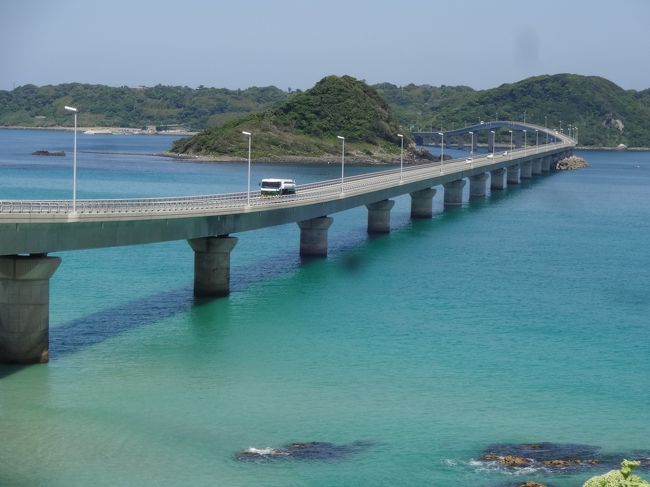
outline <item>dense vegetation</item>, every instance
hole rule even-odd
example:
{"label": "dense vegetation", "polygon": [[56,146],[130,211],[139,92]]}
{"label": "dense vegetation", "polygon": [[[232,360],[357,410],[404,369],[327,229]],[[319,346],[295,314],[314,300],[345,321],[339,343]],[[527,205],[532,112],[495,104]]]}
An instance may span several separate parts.
{"label": "dense vegetation", "polygon": [[180,127],[192,130],[199,130],[251,112],[257,112],[288,97],[287,93],[275,87],[251,88],[244,90],[232,90],[201,87],[197,88],[162,86],[135,88],[72,83],[39,87],[32,85],[21,86],[11,91],[0,91],[0,126],[17,126],[38,127],[69,126],[73,124],[72,117],[62,108],[67,104],[79,108],[79,126],[143,127],[151,124],[160,127]]}
{"label": "dense vegetation", "polygon": [[[201,130],[214,126],[237,127],[241,117],[253,113],[258,114],[287,102],[274,112],[272,125],[290,127],[298,133],[312,137],[331,136],[333,131],[347,129],[350,137],[362,140],[361,130],[369,130],[371,139],[384,131],[390,141],[394,136],[391,131],[371,124],[363,117],[368,108],[341,99],[343,93],[330,87],[321,94],[312,91],[312,97],[304,98],[300,92],[292,94],[274,87],[252,88],[237,90],[159,86],[148,88],[111,87],[73,83],[53,86],[24,85],[11,91],[0,91],[0,126],[70,126],[73,118],[62,109],[65,103],[80,107],[80,126],[109,126],[142,127],[146,125],[177,126],[192,130]],[[373,99],[385,112],[387,103],[406,131],[410,129],[442,130],[493,118],[522,120],[525,112],[527,121],[556,128],[566,128],[568,124],[578,127],[580,145],[615,146],[621,143],[630,146],[650,146],[650,132],[647,128],[647,121],[650,117],[650,88],[643,91],[625,90],[603,78],[564,74],[549,76],[539,76],[491,89],[478,91],[465,86],[394,85],[387,83],[375,85],[372,90],[364,84],[351,91],[354,100]],[[259,132],[268,120],[270,112],[249,118],[249,125]],[[337,118],[328,113],[330,105],[341,109]],[[321,114],[315,105],[323,107]],[[326,81],[319,89],[328,87]],[[301,141],[287,140],[285,144]]]}
{"label": "dense vegetation", "polygon": [[244,157],[248,152],[241,132],[245,130],[254,133],[256,158],[273,158],[287,156],[307,157],[338,156],[341,152],[341,141],[337,139],[338,134],[346,138],[346,152],[351,156],[378,160],[390,158],[399,151],[400,138],[396,135],[402,131],[397,120],[386,102],[376,90],[363,82],[349,76],[329,76],[319,81],[312,89],[294,95],[281,105],[205,131],[191,138],[178,141],[172,148],[172,152],[205,155]]}
{"label": "dense vegetation", "polygon": [[[465,87],[420,87],[411,85],[401,88],[386,84],[377,87],[390,104],[399,106],[398,112],[404,124],[417,129],[431,130],[450,129],[484,120],[505,119],[522,120],[525,112],[526,121],[559,129],[561,120],[563,130],[569,125],[578,127],[580,145],[599,146],[615,146],[621,143],[630,146],[650,146],[650,132],[646,126],[650,115],[650,90],[641,91],[625,90],[603,78],[564,74],[551,76],[537,76],[512,84],[505,84],[493,89],[475,91]],[[622,129],[617,121],[622,123]]]}

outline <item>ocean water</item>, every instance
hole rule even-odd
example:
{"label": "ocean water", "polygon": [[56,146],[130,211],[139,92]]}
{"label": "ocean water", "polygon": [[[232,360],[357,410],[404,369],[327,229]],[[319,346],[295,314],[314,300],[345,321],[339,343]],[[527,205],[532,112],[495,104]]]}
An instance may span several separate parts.
{"label": "ocean water", "polygon": [[[479,459],[491,445],[545,442],[590,445],[612,458],[650,455],[650,253],[650,152],[584,152],[589,169],[542,176],[453,210],[443,210],[441,189],[435,197],[432,220],[410,221],[408,197],[397,198],[392,214],[392,233],[378,237],[367,236],[365,207],[333,215],[327,260],[300,260],[299,232],[295,223],[241,234],[231,258],[231,296],[201,301],[192,297],[193,254],[186,242],[57,253],[64,260],[51,281],[50,364],[25,367],[0,366],[0,486],[172,485],[219,486],[502,486],[533,479],[554,486],[576,486],[607,468],[507,468]],[[246,190],[246,165],[182,163],[149,155],[168,148],[173,138],[153,136],[79,136],[78,198],[89,198],[202,194]],[[71,132],[0,130],[0,198],[71,198]],[[293,176],[299,183],[340,177],[340,166],[253,165],[253,181],[272,176]],[[327,455],[310,458],[285,456],[246,461],[236,455],[244,449],[282,448],[293,442],[327,442],[336,446]],[[35,149],[67,150],[64,158],[30,156]],[[375,169],[346,167],[350,174]]]}

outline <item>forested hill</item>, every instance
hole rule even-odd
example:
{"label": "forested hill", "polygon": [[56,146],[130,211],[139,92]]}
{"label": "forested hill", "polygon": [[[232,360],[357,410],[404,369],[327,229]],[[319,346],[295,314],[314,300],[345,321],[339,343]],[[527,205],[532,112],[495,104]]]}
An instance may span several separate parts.
{"label": "forested hill", "polygon": [[650,131],[647,124],[650,119],[650,89],[642,91],[626,90],[601,77],[565,74],[532,77],[512,84],[504,84],[496,88],[478,91],[465,87],[435,87],[410,85],[399,87],[389,84],[377,85],[377,89],[396,110],[403,124],[409,127],[427,130],[446,130],[485,120],[504,119],[523,120],[525,112],[526,121],[559,129],[561,123],[566,132],[567,125],[578,126],[579,145],[598,146],[614,146],[621,144],[637,147],[650,147]]}
{"label": "forested hill", "polygon": [[[395,160],[395,156],[399,154],[400,140],[397,134],[403,132],[390,107],[374,88],[350,76],[327,76],[306,92],[293,95],[286,102],[257,114],[253,114],[217,127],[212,127],[193,137],[177,141],[171,150],[176,153],[222,157],[245,157],[247,150],[242,131],[253,132],[255,158],[313,157],[318,158],[339,158],[341,153],[341,141],[336,136],[345,136],[347,156],[354,159],[367,160]],[[411,148],[408,143],[409,135],[405,134],[407,139],[406,150],[410,152]]]}
{"label": "forested hill", "polygon": [[[643,91],[625,90],[604,78],[565,74],[539,76],[485,90],[475,90],[466,86],[396,85],[385,83],[372,86],[385,99],[404,129],[448,129],[493,118],[522,120],[525,112],[527,121],[543,125],[546,120],[550,128],[565,128],[570,124],[579,127],[579,145],[615,146],[621,143],[631,147],[650,147],[650,132],[647,128],[650,117],[650,88]],[[162,86],[134,88],[72,83],[40,87],[25,85],[10,91],[0,91],[0,126],[21,126],[32,127],[71,126],[72,118],[62,107],[67,104],[80,107],[79,124],[83,126],[108,126],[141,127],[148,125],[181,127],[193,131],[221,125],[251,113],[259,113],[302,94],[284,91],[272,86],[239,90]]]}
{"label": "forested hill", "polygon": [[131,88],[73,83],[38,87],[31,85],[22,86],[10,91],[0,91],[0,126],[50,127],[72,125],[72,117],[64,109],[65,104],[79,107],[79,126],[143,127],[151,124],[160,127],[177,126],[190,130],[200,130],[252,112],[258,112],[287,98],[288,93],[274,87],[254,87],[243,90],[234,90],[200,87],[196,89],[176,86],[163,86]]}

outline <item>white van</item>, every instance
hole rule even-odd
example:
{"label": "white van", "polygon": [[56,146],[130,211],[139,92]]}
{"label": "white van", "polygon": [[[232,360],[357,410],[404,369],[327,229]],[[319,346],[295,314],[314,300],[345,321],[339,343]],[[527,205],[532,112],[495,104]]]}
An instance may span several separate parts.
{"label": "white van", "polygon": [[295,194],[296,189],[296,185],[294,180],[288,179],[263,179],[261,183],[261,195],[265,196],[278,195]]}

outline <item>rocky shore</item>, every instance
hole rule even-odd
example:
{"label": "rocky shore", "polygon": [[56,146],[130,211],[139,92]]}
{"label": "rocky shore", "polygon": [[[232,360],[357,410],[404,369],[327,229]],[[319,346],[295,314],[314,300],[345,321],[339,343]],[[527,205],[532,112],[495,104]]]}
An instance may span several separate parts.
{"label": "rocky shore", "polygon": [[[324,155],[319,157],[299,156],[263,157],[254,158],[253,162],[261,163],[280,164],[318,164],[322,165],[337,164],[341,164],[341,156]],[[346,153],[345,158],[345,165],[367,166],[380,165],[399,165],[399,155],[388,154],[380,157],[371,157],[362,153]],[[218,163],[229,162],[236,162],[238,163],[247,162],[247,159],[229,156],[218,156],[187,154],[181,154],[170,152],[156,154],[156,155],[172,158],[180,162]],[[423,164],[440,161],[440,155],[434,155],[425,150],[406,154],[403,161],[404,167]],[[445,153],[444,159],[449,160],[453,158]]]}
{"label": "rocky shore", "polygon": [[589,166],[585,159],[577,156],[570,156],[558,161],[555,165],[555,170],[561,171],[574,170],[584,168]]}

